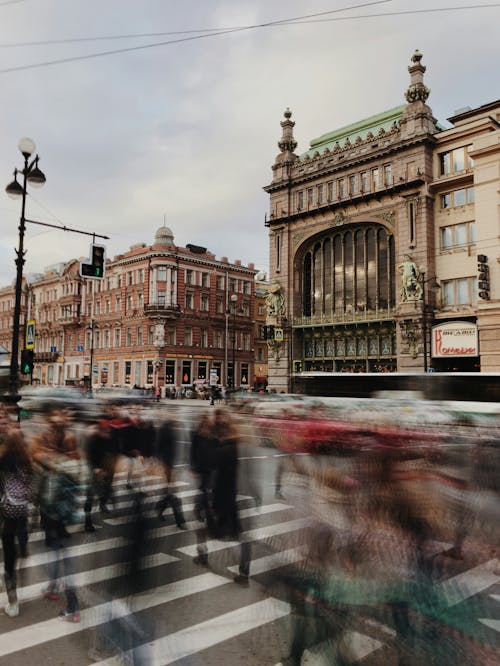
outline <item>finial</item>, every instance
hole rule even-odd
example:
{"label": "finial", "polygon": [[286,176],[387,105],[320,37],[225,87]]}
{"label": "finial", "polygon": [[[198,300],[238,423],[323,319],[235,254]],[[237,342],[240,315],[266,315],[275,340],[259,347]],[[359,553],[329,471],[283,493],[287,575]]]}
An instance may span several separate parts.
{"label": "finial", "polygon": [[430,91],[424,84],[423,80],[426,67],[421,62],[423,55],[416,49],[411,59],[412,63],[408,68],[411,78],[410,84],[405,94],[405,97],[408,103],[421,102],[425,103],[429,96]]}
{"label": "finial", "polygon": [[284,112],[284,117],[288,119],[292,116],[292,113],[288,106]]}
{"label": "finial", "polygon": [[293,129],[295,125],[295,122],[291,120],[292,113],[288,106],[284,112],[284,118],[286,119],[280,122],[283,131],[281,139],[278,143],[278,145],[282,153],[288,152],[293,153],[297,146],[297,142],[295,140],[293,136]]}
{"label": "finial", "polygon": [[421,52],[417,49],[415,49],[414,53],[411,59],[413,63],[419,63],[421,60],[423,56]]}

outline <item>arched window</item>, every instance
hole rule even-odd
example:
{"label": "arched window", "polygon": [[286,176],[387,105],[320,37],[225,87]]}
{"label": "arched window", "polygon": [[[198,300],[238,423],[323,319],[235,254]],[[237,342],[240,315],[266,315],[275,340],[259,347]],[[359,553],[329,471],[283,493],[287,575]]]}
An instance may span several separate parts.
{"label": "arched window", "polygon": [[329,316],[333,318],[357,313],[387,311],[395,305],[395,263],[394,238],[382,226],[365,224],[353,228],[338,230],[323,236],[321,240],[315,239],[305,251],[302,266],[302,315],[306,317],[320,317]]}

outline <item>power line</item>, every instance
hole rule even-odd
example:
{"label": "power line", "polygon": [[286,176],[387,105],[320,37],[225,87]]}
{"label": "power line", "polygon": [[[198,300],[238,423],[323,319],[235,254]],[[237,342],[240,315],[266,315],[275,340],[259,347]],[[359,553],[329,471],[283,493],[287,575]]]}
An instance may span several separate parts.
{"label": "power line", "polygon": [[9,5],[13,4],[17,4],[26,1],[24,0],[5,0],[2,2],[0,2],[0,7]]}
{"label": "power line", "polygon": [[[216,33],[223,34],[227,31],[238,31],[254,29],[259,27],[286,26],[300,25],[304,24],[334,22],[418,14],[496,8],[500,7],[500,3],[490,3],[488,4],[455,6],[436,8],[397,11],[374,14],[363,14],[354,16],[311,18],[321,14],[310,15],[306,18],[300,17],[280,20],[275,22],[250,26],[232,26],[225,28],[202,28],[172,31],[167,31],[144,33],[128,33],[122,34],[78,37],[6,43],[0,43],[0,48],[14,48],[36,46],[58,45],[99,41],[106,41],[130,39],[139,39],[180,35],[186,35],[211,36]],[[359,9],[366,6],[388,2],[393,0],[380,0],[380,2],[372,2],[361,5],[335,10],[337,12]],[[159,44],[145,45],[145,48],[165,44],[160,42]],[[21,2],[26,0],[10,0],[14,2]],[[200,33],[210,33],[207,35],[200,35]]]}
{"label": "power line", "polygon": [[372,1],[337,9],[284,19],[275,20],[259,24],[222,29],[207,33],[170,40],[137,46],[92,53],[79,56],[75,56],[1,69],[0,74],[26,70],[98,58],[113,55],[175,44],[244,31],[254,30],[260,28],[272,27],[285,24],[292,22],[324,16],[360,8],[392,2],[392,0],[372,0]]}

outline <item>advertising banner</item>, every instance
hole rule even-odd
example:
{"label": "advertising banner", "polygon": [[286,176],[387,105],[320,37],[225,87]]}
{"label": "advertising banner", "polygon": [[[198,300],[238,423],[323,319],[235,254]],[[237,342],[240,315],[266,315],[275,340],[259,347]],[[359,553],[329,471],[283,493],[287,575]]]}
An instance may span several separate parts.
{"label": "advertising banner", "polygon": [[479,352],[478,347],[478,335],[477,324],[465,321],[455,321],[434,325],[431,330],[431,354],[433,358],[456,357],[471,357],[478,356]]}

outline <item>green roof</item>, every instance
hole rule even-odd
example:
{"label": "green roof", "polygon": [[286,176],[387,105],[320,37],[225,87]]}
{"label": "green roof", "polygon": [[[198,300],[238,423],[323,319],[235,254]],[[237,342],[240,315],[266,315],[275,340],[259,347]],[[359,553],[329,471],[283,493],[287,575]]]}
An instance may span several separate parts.
{"label": "green roof", "polygon": [[337,141],[342,148],[347,139],[354,144],[358,136],[364,141],[370,131],[376,137],[378,132],[382,128],[387,132],[390,130],[393,124],[401,119],[403,112],[407,105],[400,105],[384,112],[346,126],[334,131],[323,135],[310,141],[310,150],[300,156],[301,160],[308,154],[311,158],[316,151],[320,153],[324,152],[327,148],[332,151]]}

